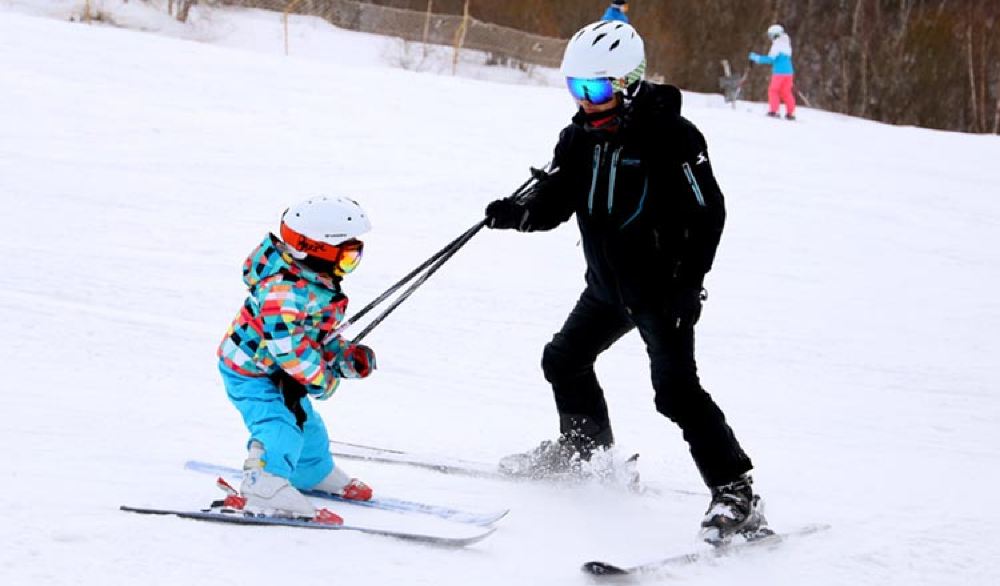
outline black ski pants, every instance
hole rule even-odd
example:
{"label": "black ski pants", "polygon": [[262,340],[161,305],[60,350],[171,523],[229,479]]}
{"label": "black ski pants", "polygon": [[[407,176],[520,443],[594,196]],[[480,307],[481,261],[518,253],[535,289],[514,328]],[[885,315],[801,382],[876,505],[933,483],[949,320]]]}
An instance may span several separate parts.
{"label": "black ski pants", "polygon": [[727,484],[752,468],[752,463],[740,446],[720,409],[700,384],[694,353],[694,326],[697,316],[678,327],[667,311],[630,312],[621,306],[602,302],[588,288],[583,293],[561,329],[546,346],[543,353],[542,366],[546,378],[552,386],[558,411],[564,421],[569,416],[590,418],[601,429],[611,430],[608,410],[603,391],[596,377],[594,366],[597,356],[635,327],[646,344],[650,362],[656,409],[680,427],[695,462],[706,484],[711,487]]}

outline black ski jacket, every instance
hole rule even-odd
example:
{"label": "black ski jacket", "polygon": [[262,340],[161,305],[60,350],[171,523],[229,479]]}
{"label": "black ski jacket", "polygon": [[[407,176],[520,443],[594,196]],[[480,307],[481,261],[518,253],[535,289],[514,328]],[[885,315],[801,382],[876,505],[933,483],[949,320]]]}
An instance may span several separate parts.
{"label": "black ski jacket", "polygon": [[582,110],[561,133],[549,177],[540,182],[523,205],[525,209],[519,231],[549,230],[576,214],[587,264],[586,280],[590,288],[603,300],[637,310],[663,308],[676,290],[701,288],[704,275],[711,269],[725,220],[724,198],[712,172],[704,137],[692,123],[680,115],[681,95],[676,87],[645,82],[624,110],[618,131],[611,133],[585,129]]}

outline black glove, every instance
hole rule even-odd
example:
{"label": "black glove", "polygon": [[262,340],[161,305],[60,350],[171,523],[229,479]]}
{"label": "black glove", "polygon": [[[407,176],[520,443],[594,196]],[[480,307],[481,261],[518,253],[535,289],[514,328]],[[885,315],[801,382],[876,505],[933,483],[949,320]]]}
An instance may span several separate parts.
{"label": "black glove", "polygon": [[487,226],[494,229],[519,229],[524,223],[527,210],[522,206],[509,199],[505,198],[496,200],[490,203],[485,210],[486,222]]}
{"label": "black glove", "polygon": [[703,301],[707,299],[707,292],[700,284],[694,285],[685,285],[677,284],[670,293],[668,301],[667,314],[671,327],[678,329],[685,327],[692,327],[696,324],[700,317]]}

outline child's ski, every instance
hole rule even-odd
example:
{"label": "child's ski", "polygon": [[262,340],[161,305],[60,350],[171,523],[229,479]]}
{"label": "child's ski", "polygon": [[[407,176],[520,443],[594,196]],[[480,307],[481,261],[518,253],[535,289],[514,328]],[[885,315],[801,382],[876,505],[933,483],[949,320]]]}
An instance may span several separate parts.
{"label": "child's ski", "polygon": [[[488,513],[471,512],[449,507],[388,497],[374,497],[370,500],[364,501],[346,499],[338,495],[319,491],[301,491],[308,496],[359,506],[388,510],[406,513],[416,513],[425,514],[457,522],[480,526],[489,526],[501,519],[509,513],[509,509]],[[234,468],[197,461],[189,461],[184,464],[187,469],[198,472],[235,478],[242,477],[242,471]]]}
{"label": "child's ski", "polygon": [[186,519],[223,523],[247,525],[260,525],[295,527],[323,530],[334,530],[351,531],[443,546],[460,547],[471,545],[484,539],[494,532],[493,528],[462,536],[450,536],[396,531],[348,524],[332,524],[300,519],[286,518],[240,512],[191,511],[123,506],[119,509],[129,512],[152,515],[170,515]]}

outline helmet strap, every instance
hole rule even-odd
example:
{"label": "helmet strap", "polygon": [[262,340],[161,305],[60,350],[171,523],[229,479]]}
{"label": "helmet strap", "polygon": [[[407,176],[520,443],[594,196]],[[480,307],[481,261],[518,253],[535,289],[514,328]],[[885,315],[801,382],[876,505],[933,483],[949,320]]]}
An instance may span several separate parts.
{"label": "helmet strap", "polygon": [[311,255],[306,255],[306,257],[300,260],[302,264],[318,273],[332,273],[336,265],[336,262],[327,260]]}
{"label": "helmet strap", "polygon": [[310,255],[306,255],[305,258],[298,259],[299,263],[320,275],[332,279],[335,284],[342,280],[342,276],[337,273],[337,262],[324,259]]}

